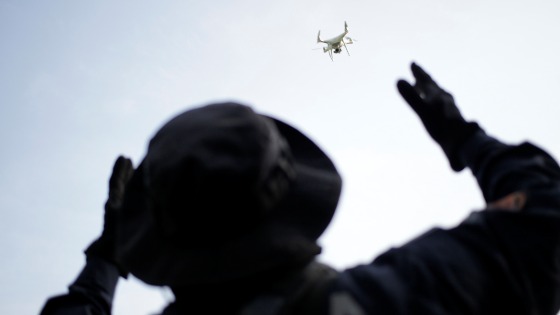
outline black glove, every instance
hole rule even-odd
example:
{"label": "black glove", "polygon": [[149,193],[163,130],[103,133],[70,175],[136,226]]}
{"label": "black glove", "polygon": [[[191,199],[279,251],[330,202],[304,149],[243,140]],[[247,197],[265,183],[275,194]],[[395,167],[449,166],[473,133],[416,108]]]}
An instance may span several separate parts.
{"label": "black glove", "polygon": [[461,114],[454,101],[453,96],[441,88],[433,80],[423,69],[414,63],[411,63],[411,69],[416,81],[414,86],[404,80],[398,80],[397,85],[399,92],[406,101],[419,116],[430,136],[440,145],[447,157],[453,170],[459,171],[465,168],[465,164],[461,159],[459,151],[468,138],[479,130],[481,130],[477,123],[466,121]]}
{"label": "black glove", "polygon": [[109,184],[109,189],[108,198],[105,204],[104,225],[103,231],[100,237],[96,240],[85,250],[86,256],[95,256],[106,260],[116,265],[119,269],[121,276],[126,277],[128,273],[118,262],[116,258],[116,249],[115,245],[116,237],[116,217],[121,207],[126,185],[133,173],[134,169],[131,160],[120,155],[115,162]]}

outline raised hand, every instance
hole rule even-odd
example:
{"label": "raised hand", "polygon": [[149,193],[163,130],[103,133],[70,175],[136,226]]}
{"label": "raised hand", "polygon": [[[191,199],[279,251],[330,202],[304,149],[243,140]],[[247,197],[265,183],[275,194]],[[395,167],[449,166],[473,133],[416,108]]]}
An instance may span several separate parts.
{"label": "raised hand", "polygon": [[109,181],[109,189],[108,198],[105,204],[104,224],[104,228],[101,236],[88,247],[85,252],[87,256],[93,255],[97,257],[102,258],[117,265],[121,271],[121,275],[126,276],[127,272],[119,265],[116,256],[115,242],[116,234],[116,218],[121,207],[126,185],[130,179],[134,171],[131,160],[120,155],[115,162],[112,174]]}
{"label": "raised hand", "polygon": [[416,81],[413,85],[404,80],[398,80],[397,85],[398,91],[405,100],[418,115],[431,137],[440,145],[447,157],[452,167],[455,171],[461,170],[465,167],[458,156],[457,151],[466,140],[480,128],[475,122],[468,122],[464,119],[455,103],[452,95],[440,87],[421,67],[412,62],[411,67],[412,73]]}

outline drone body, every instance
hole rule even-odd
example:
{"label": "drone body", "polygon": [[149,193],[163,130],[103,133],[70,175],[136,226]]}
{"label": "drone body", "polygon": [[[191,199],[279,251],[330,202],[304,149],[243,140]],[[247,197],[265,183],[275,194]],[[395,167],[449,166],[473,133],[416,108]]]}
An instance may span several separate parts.
{"label": "drone body", "polygon": [[336,37],[326,40],[321,40],[320,35],[320,29],[317,38],[317,43],[323,43],[328,45],[324,47],[323,46],[323,50],[326,54],[328,52],[330,57],[332,61],[334,61],[333,56],[333,51],[336,55],[341,52],[341,48],[344,47],[350,56],[348,49],[346,45],[349,44],[353,44],[353,40],[349,37],[347,35],[349,31],[346,21],[344,24],[344,32]]}

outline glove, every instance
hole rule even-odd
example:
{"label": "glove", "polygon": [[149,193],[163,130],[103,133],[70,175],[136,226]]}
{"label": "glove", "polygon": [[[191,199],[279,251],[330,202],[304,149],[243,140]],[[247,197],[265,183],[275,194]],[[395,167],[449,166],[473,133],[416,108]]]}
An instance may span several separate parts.
{"label": "glove", "polygon": [[441,147],[450,162],[451,168],[455,171],[459,171],[465,168],[465,162],[463,162],[459,152],[462,146],[469,137],[481,129],[476,122],[468,122],[464,119],[456,105],[451,94],[439,87],[435,81],[420,67],[416,63],[411,63],[411,70],[416,81],[414,86],[404,80],[398,80],[397,85],[398,91],[405,100],[418,115],[429,134]]}
{"label": "glove", "polygon": [[104,259],[116,265],[119,269],[121,276],[126,278],[128,273],[118,262],[116,258],[116,219],[121,207],[124,195],[126,185],[130,179],[134,171],[131,160],[120,155],[115,162],[112,174],[109,181],[109,189],[108,198],[105,204],[104,223],[104,227],[101,236],[92,243],[85,251],[86,257],[95,256]]}

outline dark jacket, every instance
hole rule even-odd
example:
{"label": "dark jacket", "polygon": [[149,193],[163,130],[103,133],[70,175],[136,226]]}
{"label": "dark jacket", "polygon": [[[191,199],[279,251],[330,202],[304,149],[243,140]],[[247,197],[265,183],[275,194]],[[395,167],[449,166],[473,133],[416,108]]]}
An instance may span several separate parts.
{"label": "dark jacket", "polygon": [[[381,255],[371,263],[336,272],[314,263],[303,272],[274,294],[260,294],[243,308],[242,314],[263,314],[402,315],[407,314],[424,315],[462,314],[556,315],[560,308],[560,168],[551,156],[539,148],[529,143],[514,146],[506,145],[480,131],[470,138],[462,149],[461,157],[474,174],[488,204],[493,206],[470,215],[456,227],[449,229],[434,228],[401,247],[392,249]],[[108,263],[90,259],[83,272],[71,286],[68,294],[50,299],[40,314],[109,314],[118,274],[116,268]],[[188,313],[188,301],[182,301],[181,307],[173,303],[163,312],[168,315]],[[208,300],[221,300],[217,295]],[[522,199],[511,201],[520,195]]]}

